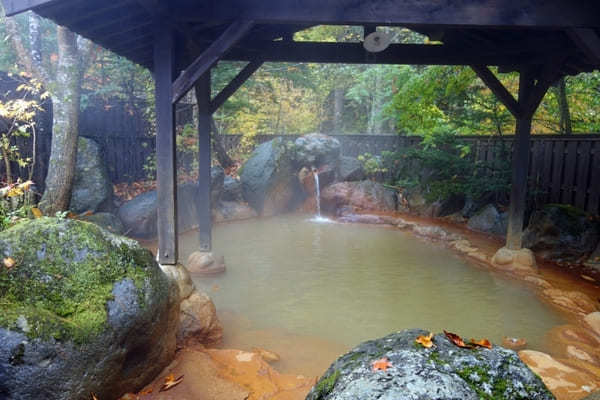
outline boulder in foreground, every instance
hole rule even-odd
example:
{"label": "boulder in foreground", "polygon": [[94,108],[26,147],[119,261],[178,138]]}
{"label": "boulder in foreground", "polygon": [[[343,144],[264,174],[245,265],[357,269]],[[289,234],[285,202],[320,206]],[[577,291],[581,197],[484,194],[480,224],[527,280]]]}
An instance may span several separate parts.
{"label": "boulder in foreground", "polygon": [[0,398],[27,400],[88,400],[93,392],[100,399],[116,398],[124,393],[138,390],[155,377],[172,360],[175,350],[179,304],[178,287],[163,274],[150,252],[134,241],[114,235],[93,224],[76,220],[41,218],[21,223],[0,234],[0,258],[14,260],[12,268],[0,267]]}
{"label": "boulder in foreground", "polygon": [[[428,335],[425,331],[413,329],[395,333],[379,339],[364,342],[357,347],[334,362],[309,393],[306,400],[418,400],[425,399],[434,400],[527,399],[531,400],[554,399],[542,381],[522,362],[514,351],[497,346],[492,348],[462,349],[452,344],[443,334],[433,336],[434,347],[427,349],[414,342],[419,335]],[[386,357],[391,365],[384,370],[374,370],[372,362]]]}

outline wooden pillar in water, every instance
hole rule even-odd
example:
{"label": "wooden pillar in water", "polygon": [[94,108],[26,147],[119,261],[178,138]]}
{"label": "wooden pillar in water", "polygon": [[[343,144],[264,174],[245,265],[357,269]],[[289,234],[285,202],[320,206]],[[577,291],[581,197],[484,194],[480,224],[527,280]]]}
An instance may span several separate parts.
{"label": "wooden pillar in water", "polygon": [[174,79],[175,69],[174,35],[172,29],[166,24],[157,21],[155,25],[154,60],[155,96],[157,125],[156,142],[158,214],[158,239],[159,263],[174,265],[178,262],[177,235],[176,169],[175,132],[175,109],[172,99],[172,83]]}
{"label": "wooden pillar in water", "polygon": [[530,148],[530,142],[532,119],[535,109],[532,110],[525,106],[529,103],[533,88],[534,78],[528,69],[520,72],[519,89],[519,96],[518,100],[521,107],[521,112],[516,118],[516,125],[515,138],[513,146],[511,191],[506,242],[506,248],[513,250],[519,250],[522,246],[522,236],[527,197],[527,185],[529,168]]}
{"label": "wooden pillar in water", "polygon": [[197,211],[199,230],[199,249],[202,251],[210,251],[212,246],[211,239],[212,224],[211,185],[211,107],[211,80],[210,69],[208,69],[198,80],[195,84],[195,92],[198,109],[198,164],[199,174],[198,178]]}

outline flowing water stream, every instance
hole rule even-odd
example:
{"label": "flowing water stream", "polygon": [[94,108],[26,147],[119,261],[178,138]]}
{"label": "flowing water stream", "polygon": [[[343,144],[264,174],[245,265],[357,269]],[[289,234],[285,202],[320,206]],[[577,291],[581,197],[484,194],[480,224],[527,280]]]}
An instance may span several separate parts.
{"label": "flowing water stream", "polygon": [[[522,337],[527,339],[532,349],[547,350],[544,340],[545,333],[552,327],[564,322],[560,315],[520,284],[471,264],[443,247],[419,239],[406,232],[374,226],[331,223],[327,224],[314,223],[305,216],[286,216],[220,225],[214,229],[214,253],[225,256],[228,271],[220,277],[195,279],[196,284],[211,295],[220,314],[237,318],[225,318],[227,347],[259,346],[281,351],[297,345],[301,352],[323,356],[319,368],[326,367],[334,355],[363,341],[406,328],[421,328],[439,332],[444,329],[472,338],[487,338],[499,344],[503,336]],[[182,236],[181,251],[183,260],[196,248],[196,233]],[[244,330],[258,332],[251,339],[243,341]],[[245,324],[234,323],[243,317]]]}

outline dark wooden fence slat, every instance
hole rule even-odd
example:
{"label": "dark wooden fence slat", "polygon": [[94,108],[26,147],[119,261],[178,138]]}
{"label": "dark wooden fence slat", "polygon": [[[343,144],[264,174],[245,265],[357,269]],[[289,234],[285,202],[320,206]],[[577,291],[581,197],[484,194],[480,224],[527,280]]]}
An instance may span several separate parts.
{"label": "dark wooden fence slat", "polygon": [[561,185],[562,189],[561,202],[567,204],[571,204],[572,202],[574,188],[575,176],[577,160],[577,153],[578,141],[571,141],[566,144],[566,159],[564,163],[564,170],[563,181]]}
{"label": "dark wooden fence slat", "polygon": [[596,214],[600,214],[600,141],[594,143],[593,148],[592,166],[591,171],[591,176],[589,188],[588,211]]}
{"label": "dark wooden fence slat", "polygon": [[553,165],[552,178],[550,190],[550,202],[559,202],[560,200],[562,177],[563,166],[564,156],[564,141],[557,141],[554,146],[553,159]]}
{"label": "dark wooden fence slat", "polygon": [[576,192],[574,205],[581,209],[586,209],[586,203],[589,181],[588,183],[590,165],[591,151],[591,146],[592,142],[586,141],[579,144],[578,162],[576,178]]}

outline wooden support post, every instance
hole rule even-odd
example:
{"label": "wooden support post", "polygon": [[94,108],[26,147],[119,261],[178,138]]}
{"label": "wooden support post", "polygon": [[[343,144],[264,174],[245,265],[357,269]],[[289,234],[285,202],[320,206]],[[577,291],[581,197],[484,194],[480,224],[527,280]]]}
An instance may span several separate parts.
{"label": "wooden support post", "polygon": [[201,251],[210,251],[212,246],[211,239],[212,222],[211,187],[211,136],[210,134],[212,113],[210,109],[211,105],[211,79],[210,70],[207,70],[198,80],[195,84],[195,92],[198,110],[198,167],[199,177],[198,175],[197,211],[199,231],[199,246]]}
{"label": "wooden support post", "polygon": [[175,128],[175,109],[172,99],[172,84],[175,73],[174,37],[172,29],[156,22],[155,31],[154,58],[155,96],[157,125],[156,144],[157,179],[158,207],[158,235],[159,263],[174,265],[178,262],[177,235],[176,169]]}
{"label": "wooden support post", "polygon": [[[528,172],[530,148],[530,141],[532,117],[535,110],[526,110],[517,117],[515,137],[513,146],[511,190],[506,243],[506,247],[511,250],[519,250],[522,246],[522,235],[526,205]],[[522,110],[525,107],[521,106],[529,103],[534,86],[534,77],[530,69],[523,69],[520,74],[518,100]]]}

